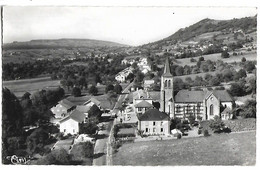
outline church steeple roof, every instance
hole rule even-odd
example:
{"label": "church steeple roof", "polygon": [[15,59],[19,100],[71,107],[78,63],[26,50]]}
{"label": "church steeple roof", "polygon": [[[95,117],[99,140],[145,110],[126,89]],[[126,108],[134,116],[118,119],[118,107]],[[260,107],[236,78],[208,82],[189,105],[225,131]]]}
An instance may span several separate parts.
{"label": "church steeple roof", "polygon": [[172,77],[172,75],[170,71],[170,69],[169,60],[167,56],[166,59],[165,63],[163,76]]}

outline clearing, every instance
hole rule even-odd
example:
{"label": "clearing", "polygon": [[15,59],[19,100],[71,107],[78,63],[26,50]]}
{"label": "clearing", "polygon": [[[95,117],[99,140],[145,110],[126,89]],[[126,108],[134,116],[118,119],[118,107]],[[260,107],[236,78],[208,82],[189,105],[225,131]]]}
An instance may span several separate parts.
{"label": "clearing", "polygon": [[214,135],[207,137],[201,137],[184,139],[176,140],[156,141],[129,143],[123,145],[113,157],[113,165],[132,165],[137,166],[176,165],[255,165],[256,161],[256,132],[254,131],[252,132],[237,133],[225,134]]}
{"label": "clearing", "polygon": [[51,80],[51,78],[49,77],[45,77],[41,78],[25,79],[20,80],[4,81],[3,82],[3,87],[6,87],[12,91],[18,98],[24,96],[22,95],[26,92],[32,93],[31,94],[39,90],[47,88],[54,88],[60,86],[60,80]]}

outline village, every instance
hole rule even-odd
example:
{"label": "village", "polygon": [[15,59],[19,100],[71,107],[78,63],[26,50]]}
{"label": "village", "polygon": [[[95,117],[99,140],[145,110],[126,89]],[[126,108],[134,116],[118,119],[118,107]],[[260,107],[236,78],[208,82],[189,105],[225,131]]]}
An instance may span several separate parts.
{"label": "village", "polygon": [[219,165],[242,165],[251,166],[256,164],[256,142],[257,42],[257,31],[256,27],[257,15],[248,17],[223,20],[205,18],[188,25],[184,28],[178,28],[174,34],[154,41],[146,41],[137,45],[127,45],[110,41],[84,38],[33,39],[26,41],[19,41],[13,40],[3,44],[2,67],[3,72],[2,77],[2,164],[51,165],[123,166],[156,166]]}

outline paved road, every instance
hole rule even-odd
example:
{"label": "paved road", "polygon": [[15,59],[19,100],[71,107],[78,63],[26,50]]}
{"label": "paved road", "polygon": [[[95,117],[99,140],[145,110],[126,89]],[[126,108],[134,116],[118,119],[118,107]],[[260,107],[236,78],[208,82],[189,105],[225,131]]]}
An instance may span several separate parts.
{"label": "paved road", "polygon": [[[93,165],[95,166],[99,166],[106,165],[107,145],[108,139],[112,125],[113,125],[113,120],[106,122],[107,127],[105,130],[99,131],[98,135],[102,138],[97,140],[95,145],[94,152],[95,156],[93,160]],[[118,109],[116,108],[120,107],[124,99],[126,94],[123,94],[119,96],[117,103],[116,103],[114,108],[112,112],[117,113],[118,111]],[[130,83],[123,91],[122,93],[127,93],[129,89],[132,85],[134,83]]]}

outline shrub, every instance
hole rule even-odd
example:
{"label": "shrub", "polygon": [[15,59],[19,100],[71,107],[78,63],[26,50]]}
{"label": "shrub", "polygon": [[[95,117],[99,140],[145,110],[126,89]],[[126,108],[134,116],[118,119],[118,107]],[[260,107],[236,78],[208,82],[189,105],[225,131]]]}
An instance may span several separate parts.
{"label": "shrub", "polygon": [[90,142],[86,142],[82,143],[82,153],[84,157],[89,158],[93,158],[94,154],[94,147],[92,143]]}
{"label": "shrub", "polygon": [[204,136],[206,137],[210,136],[208,130],[206,128],[203,133]]}
{"label": "shrub", "polygon": [[224,128],[225,128],[225,124],[223,122],[220,118],[219,116],[215,116],[213,121],[212,119],[210,122],[209,128],[210,127],[213,131],[215,133],[221,133]]}
{"label": "shrub", "polygon": [[180,133],[177,134],[177,139],[181,139],[181,137],[182,137]]}
{"label": "shrub", "polygon": [[66,165],[70,164],[70,156],[65,149],[61,149],[59,150],[55,150],[48,154],[44,157],[40,159],[35,163],[38,165]]}
{"label": "shrub", "polygon": [[198,129],[198,135],[202,134],[202,129]]}

